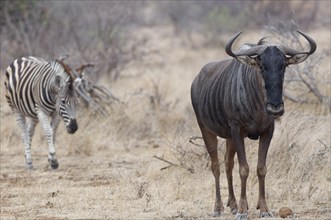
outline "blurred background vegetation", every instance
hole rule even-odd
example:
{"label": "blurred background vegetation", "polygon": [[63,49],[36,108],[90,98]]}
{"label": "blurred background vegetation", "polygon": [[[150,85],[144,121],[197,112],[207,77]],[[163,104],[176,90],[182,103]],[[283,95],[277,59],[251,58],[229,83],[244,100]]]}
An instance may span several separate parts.
{"label": "blurred background vegetation", "polygon": [[[330,8],[326,1],[274,1],[270,0],[250,1],[119,1],[39,1],[35,0],[27,1],[19,1],[3,0],[1,4],[0,24],[1,28],[1,61],[0,66],[2,70],[16,58],[28,55],[32,55],[46,58],[53,58],[66,54],[75,59],[71,62],[92,62],[98,63],[95,77],[102,75],[109,76],[110,80],[116,80],[125,66],[130,62],[141,59],[151,51],[146,51],[145,47],[148,42],[148,38],[139,35],[139,29],[143,27],[153,27],[161,25],[172,25],[175,37],[181,37],[186,44],[194,47],[209,46],[222,46],[224,40],[221,36],[225,34],[232,34],[239,31],[258,30],[267,27],[275,27],[280,31],[292,31],[299,28],[305,31],[316,28],[325,27],[330,27]],[[196,36],[201,37],[203,41],[195,41]]]}
{"label": "blurred background vegetation", "polygon": [[[270,0],[250,1],[125,1],[42,1],[35,0],[24,1],[3,0],[1,4],[0,24],[1,28],[0,63],[0,68],[3,73],[6,67],[16,58],[31,55],[51,59],[67,55],[69,64],[75,68],[84,63],[91,63],[95,64],[94,70],[86,69],[94,74],[88,74],[89,79],[95,82],[101,79],[109,85],[115,82],[130,64],[148,60],[148,55],[158,53],[149,46],[151,35],[145,34],[142,30],[148,29],[152,32],[160,31],[160,27],[170,28],[174,33],[163,37],[179,40],[182,46],[192,49],[211,48],[219,48],[223,50],[225,43],[231,35],[239,31],[252,32],[259,32],[266,30],[287,45],[304,50],[304,47],[296,33],[297,28],[307,32],[319,29],[330,28],[330,3],[326,1],[307,1],[303,0],[289,1],[274,1]],[[285,87],[300,90],[301,95],[295,97],[286,90],[284,95],[293,101],[303,103],[310,101],[299,96],[307,97],[307,90],[320,102],[324,103],[331,108],[330,98],[325,96],[314,83],[316,72],[319,71],[315,68],[330,51],[320,51],[316,58],[305,62],[306,67],[300,67],[289,69],[295,74],[288,74],[286,80]]]}

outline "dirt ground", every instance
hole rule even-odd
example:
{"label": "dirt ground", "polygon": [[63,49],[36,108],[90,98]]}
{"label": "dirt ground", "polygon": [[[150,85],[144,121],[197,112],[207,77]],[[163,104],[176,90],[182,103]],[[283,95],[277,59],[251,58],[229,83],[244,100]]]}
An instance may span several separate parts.
{"label": "dirt ground", "polygon": [[[186,45],[184,41],[173,36],[171,27],[157,30],[146,30],[144,34],[149,34],[151,38],[150,49],[159,51],[144,61],[130,65],[117,82],[111,85],[112,92],[128,105],[115,104],[110,110],[110,116],[106,118],[97,117],[85,110],[81,110],[78,117],[79,129],[74,135],[67,134],[62,123],[59,128],[56,145],[57,155],[60,165],[57,171],[48,170],[47,155],[47,143],[38,124],[32,146],[32,157],[36,170],[28,173],[25,168],[24,149],[20,139],[20,132],[4,98],[3,89],[1,85],[1,139],[0,164],[1,220],[14,219],[210,219],[214,201],[214,180],[211,172],[209,159],[200,139],[196,139],[193,145],[189,139],[200,135],[190,103],[189,87],[194,77],[205,63],[226,58],[222,48],[196,48]],[[331,219],[331,170],[330,110],[318,104],[297,104],[286,100],[286,112],[282,119],[277,123],[267,160],[268,172],[266,179],[267,201],[275,219],[279,219],[278,211],[282,206],[290,207],[294,213],[293,219]],[[258,193],[258,183],[255,170],[257,161],[257,142],[246,141],[247,156],[251,171],[248,181],[249,219],[258,219],[259,212],[255,209]],[[326,31],[316,31],[309,34],[318,42],[319,50],[323,48],[329,51],[323,61],[320,70],[319,80],[328,82],[324,89],[330,97],[330,33]],[[224,141],[219,139],[219,152],[221,164],[221,189],[223,204],[227,202],[227,186],[223,163]],[[240,186],[237,162],[234,171],[234,184],[237,198],[239,198]],[[247,33],[245,39],[255,42],[261,37],[259,33]],[[223,216],[217,219],[234,219],[227,207]]]}

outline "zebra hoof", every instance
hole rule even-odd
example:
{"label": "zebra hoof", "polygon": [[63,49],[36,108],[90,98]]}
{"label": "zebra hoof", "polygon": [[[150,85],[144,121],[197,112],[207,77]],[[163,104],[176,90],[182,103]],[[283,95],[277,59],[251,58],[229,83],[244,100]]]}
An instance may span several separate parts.
{"label": "zebra hoof", "polygon": [[26,163],[26,167],[28,171],[32,171],[36,169],[34,168],[32,163],[28,163],[27,165]]}
{"label": "zebra hoof", "polygon": [[49,162],[52,169],[55,170],[58,168],[59,164],[57,160],[56,159],[54,160],[50,160]]}

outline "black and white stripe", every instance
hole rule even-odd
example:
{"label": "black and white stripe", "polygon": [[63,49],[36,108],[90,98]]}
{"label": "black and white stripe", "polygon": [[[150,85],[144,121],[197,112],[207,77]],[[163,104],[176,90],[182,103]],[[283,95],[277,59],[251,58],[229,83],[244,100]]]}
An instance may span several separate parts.
{"label": "black and white stripe", "polygon": [[[31,142],[35,127],[38,121],[40,121],[48,141],[49,151],[48,158],[52,168],[55,169],[59,166],[55,154],[55,134],[61,117],[66,125],[68,133],[74,133],[78,128],[76,120],[76,100],[74,88],[74,84],[75,80],[69,68],[60,61],[56,60],[48,62],[43,59],[29,56],[31,57],[23,57],[16,60],[7,68],[5,84],[6,90],[6,98],[10,107],[16,115],[18,124],[22,130],[22,138],[25,148],[26,163],[28,170],[33,168],[31,156]],[[48,121],[51,117],[51,122]]]}

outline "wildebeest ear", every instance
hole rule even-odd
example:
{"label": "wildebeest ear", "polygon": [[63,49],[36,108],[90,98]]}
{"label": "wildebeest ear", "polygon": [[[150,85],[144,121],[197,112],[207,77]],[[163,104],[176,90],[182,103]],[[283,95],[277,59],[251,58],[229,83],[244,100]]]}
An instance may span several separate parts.
{"label": "wildebeest ear", "polygon": [[256,57],[248,56],[237,56],[236,59],[240,62],[247,65],[251,66],[255,66],[257,67],[258,65],[258,61],[257,63]]}
{"label": "wildebeest ear", "polygon": [[307,54],[297,54],[293,56],[287,58],[287,65],[296,64],[300,63],[307,59],[309,55]]}

